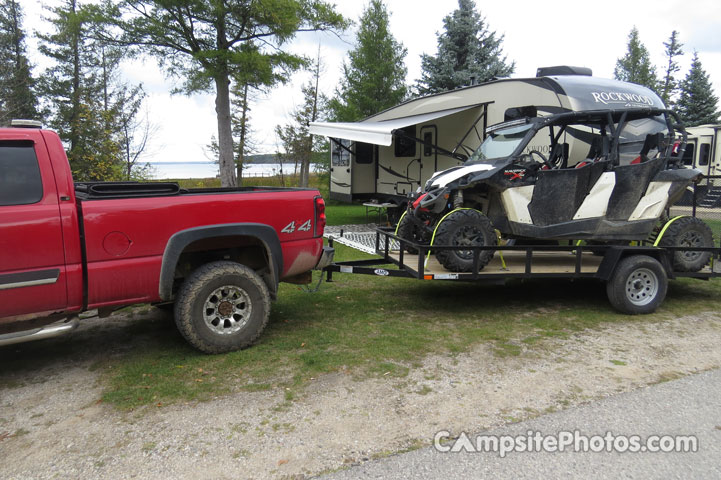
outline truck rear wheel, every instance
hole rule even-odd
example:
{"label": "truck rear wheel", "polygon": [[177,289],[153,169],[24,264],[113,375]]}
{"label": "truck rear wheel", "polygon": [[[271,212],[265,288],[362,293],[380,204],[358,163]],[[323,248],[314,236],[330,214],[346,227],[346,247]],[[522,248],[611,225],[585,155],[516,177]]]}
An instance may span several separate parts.
{"label": "truck rear wheel", "polygon": [[[498,244],[496,234],[488,217],[475,210],[466,209],[455,211],[446,216],[437,228],[433,244],[439,246],[469,247],[482,246],[490,246]],[[452,250],[440,250],[435,254],[438,261],[448,270],[456,272],[469,272],[473,270],[474,256],[474,251],[460,248]],[[479,270],[489,263],[494,254],[493,250],[479,251]]]}
{"label": "truck rear wheel", "polygon": [[[691,247],[696,248],[709,247],[713,247],[713,235],[711,229],[703,220],[693,217],[684,217],[674,221],[669,225],[659,243],[660,246],[669,247]],[[711,252],[689,251],[680,250],[673,252],[673,266],[675,271],[690,272],[696,272],[701,270],[704,266],[708,264],[711,256]]]}
{"label": "truck rear wheel", "polygon": [[218,261],[204,265],[196,270],[186,279],[178,293],[175,305],[175,319],[177,327],[185,339],[192,345],[203,352],[212,354],[233,351],[249,346],[258,338],[268,322],[270,310],[270,294],[264,282],[252,269],[234,262],[226,261]]}
{"label": "truck rear wheel", "polygon": [[668,282],[666,272],[658,260],[645,255],[634,255],[623,259],[618,264],[612,276],[607,283],[607,295],[612,306],[623,313],[630,314],[645,314],[654,312],[663,301],[666,295]]}

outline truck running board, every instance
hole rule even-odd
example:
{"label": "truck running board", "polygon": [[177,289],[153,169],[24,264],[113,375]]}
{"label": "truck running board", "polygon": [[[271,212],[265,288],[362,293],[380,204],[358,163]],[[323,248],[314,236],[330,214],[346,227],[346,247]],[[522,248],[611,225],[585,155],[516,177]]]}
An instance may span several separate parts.
{"label": "truck running board", "polygon": [[44,327],[0,335],[0,346],[4,346],[36,340],[52,338],[68,333],[78,327],[80,321],[75,317],[61,323],[57,323]]}

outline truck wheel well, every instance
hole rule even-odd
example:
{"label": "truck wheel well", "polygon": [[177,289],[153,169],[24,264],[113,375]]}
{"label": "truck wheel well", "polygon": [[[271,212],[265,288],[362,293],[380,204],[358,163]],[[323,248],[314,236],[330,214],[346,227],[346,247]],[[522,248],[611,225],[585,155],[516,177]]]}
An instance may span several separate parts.
{"label": "truck wheel well", "polygon": [[258,238],[241,236],[230,236],[203,239],[190,243],[181,253],[174,272],[173,281],[173,296],[177,291],[185,278],[198,268],[211,262],[227,260],[247,266],[260,275],[264,280],[273,296],[275,295],[276,287],[272,277],[268,255],[265,245]]}

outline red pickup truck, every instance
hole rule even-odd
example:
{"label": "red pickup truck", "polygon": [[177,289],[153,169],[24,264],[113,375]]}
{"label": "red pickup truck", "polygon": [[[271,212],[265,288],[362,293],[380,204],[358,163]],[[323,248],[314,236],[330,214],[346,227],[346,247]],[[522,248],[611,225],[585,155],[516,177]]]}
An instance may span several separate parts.
{"label": "red pickup truck", "polygon": [[322,245],[326,205],[317,190],[288,188],[226,188],[182,190],[176,183],[73,183],[70,167],[59,137],[53,131],[15,126],[0,129],[0,345],[53,336],[76,328],[80,312],[97,309],[101,317],[122,306],[141,303],[173,305],[177,328],[194,347],[211,354],[243,348],[258,338],[269,318],[270,302],[278,292],[278,282],[309,283],[312,268],[321,268],[332,261],[333,250]]}

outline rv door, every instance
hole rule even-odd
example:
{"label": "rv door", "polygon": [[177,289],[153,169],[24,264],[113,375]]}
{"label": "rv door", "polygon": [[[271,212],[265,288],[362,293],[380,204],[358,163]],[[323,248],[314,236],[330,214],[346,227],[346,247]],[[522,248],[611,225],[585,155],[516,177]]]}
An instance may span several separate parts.
{"label": "rv door", "polygon": [[348,202],[352,202],[351,187],[351,152],[350,148],[351,144],[351,140],[339,139],[331,139],[331,157],[330,180],[330,198],[341,201]]}

